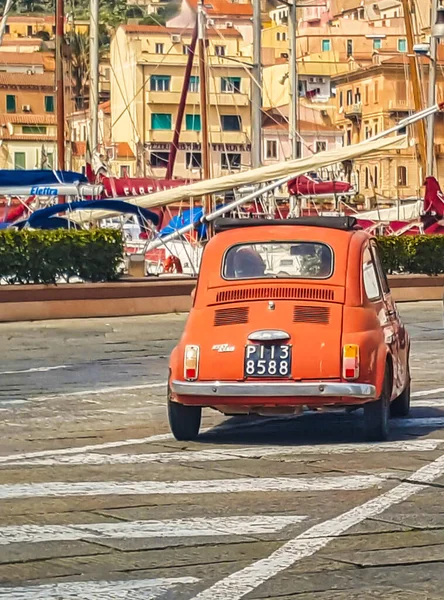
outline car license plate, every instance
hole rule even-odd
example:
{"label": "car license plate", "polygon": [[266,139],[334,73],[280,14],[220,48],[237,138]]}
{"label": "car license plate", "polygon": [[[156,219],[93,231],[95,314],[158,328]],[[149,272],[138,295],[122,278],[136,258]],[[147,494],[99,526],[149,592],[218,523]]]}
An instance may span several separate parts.
{"label": "car license plate", "polygon": [[245,377],[290,377],[291,373],[291,345],[274,345],[252,344],[246,346],[245,353],[245,363],[244,367]]}

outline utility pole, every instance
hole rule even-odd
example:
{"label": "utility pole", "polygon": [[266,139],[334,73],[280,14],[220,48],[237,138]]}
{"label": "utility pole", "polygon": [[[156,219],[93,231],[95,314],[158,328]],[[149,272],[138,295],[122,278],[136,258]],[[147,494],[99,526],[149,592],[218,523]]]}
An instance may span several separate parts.
{"label": "utility pole", "polygon": [[290,85],[290,102],[289,135],[291,150],[291,158],[295,159],[299,158],[299,154],[298,149],[299,145],[297,132],[298,128],[298,88],[299,84],[298,80],[296,42],[296,0],[290,0],[289,9],[288,28],[289,48],[290,58],[289,65],[290,75],[289,79]]}
{"label": "utility pole", "polygon": [[[65,169],[65,124],[64,85],[64,54],[63,50],[64,46],[64,0],[56,0],[56,67],[55,71],[56,79],[56,107],[57,129],[57,159],[58,169],[62,171]],[[57,202],[64,203],[64,198],[60,195]]]}
{"label": "utility pole", "polygon": [[[411,0],[401,0],[402,2],[406,32],[407,44],[407,51],[409,62],[415,112],[419,112],[422,108],[420,79],[418,65],[414,51],[414,38],[412,20],[412,15]],[[426,163],[426,150],[425,127],[423,121],[419,121],[416,126],[418,139],[418,147],[419,161],[422,171],[422,176],[424,176]]]}
{"label": "utility pole", "polygon": [[251,138],[252,145],[251,157],[252,167],[255,168],[262,166],[262,63],[261,50],[262,46],[261,39],[262,35],[261,14],[261,0],[253,0],[253,62],[252,77],[251,100],[252,131]]}
{"label": "utility pole", "polygon": [[[438,38],[433,35],[433,28],[437,21],[438,5],[438,0],[431,0],[431,10],[430,27],[431,31],[430,40],[430,53],[429,74],[428,97],[428,107],[433,106],[436,102],[436,80],[437,58],[437,46],[439,42]],[[426,176],[433,176],[434,172],[435,155],[434,146],[434,137],[435,115],[433,112],[427,119],[427,157]]]}
{"label": "utility pole", "polygon": [[90,0],[90,89],[89,94],[90,128],[90,134],[91,150],[92,156],[98,153],[99,146],[98,133],[99,133],[98,120],[99,88],[99,0]]}

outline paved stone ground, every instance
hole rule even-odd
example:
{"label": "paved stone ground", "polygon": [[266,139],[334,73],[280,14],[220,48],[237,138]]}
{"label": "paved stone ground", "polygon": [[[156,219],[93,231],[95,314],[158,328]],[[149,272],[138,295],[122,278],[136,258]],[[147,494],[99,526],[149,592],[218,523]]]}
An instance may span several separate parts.
{"label": "paved stone ground", "polygon": [[387,444],[363,444],[360,411],[347,416],[340,414],[307,415],[300,418],[226,419],[209,410],[202,425],[206,430],[195,443],[178,443],[168,434],[164,397],[168,355],[183,327],[184,315],[0,325],[1,355],[0,373],[0,600],[94,600],[141,599],[256,600],[262,598],[311,600],[444,599],[444,389],[442,307],[438,302],[399,305],[413,339],[412,363],[414,406],[410,419],[392,422],[391,440]]}

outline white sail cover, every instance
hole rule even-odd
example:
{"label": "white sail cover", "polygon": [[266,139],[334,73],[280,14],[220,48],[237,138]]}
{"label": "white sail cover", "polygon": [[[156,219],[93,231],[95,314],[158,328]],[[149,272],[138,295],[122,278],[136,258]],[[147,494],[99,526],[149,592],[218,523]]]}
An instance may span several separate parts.
{"label": "white sail cover", "polygon": [[[353,145],[333,150],[321,152],[308,157],[275,164],[217,178],[200,181],[192,184],[133,198],[127,200],[136,205],[146,208],[153,208],[224,191],[250,184],[257,184],[276,180],[286,177],[292,178],[333,164],[378,152],[382,150],[395,150],[407,147],[407,136],[403,135],[370,141],[366,141]],[[94,221],[112,216],[115,213],[108,211],[79,211],[78,216],[74,215],[70,218],[80,221]]]}

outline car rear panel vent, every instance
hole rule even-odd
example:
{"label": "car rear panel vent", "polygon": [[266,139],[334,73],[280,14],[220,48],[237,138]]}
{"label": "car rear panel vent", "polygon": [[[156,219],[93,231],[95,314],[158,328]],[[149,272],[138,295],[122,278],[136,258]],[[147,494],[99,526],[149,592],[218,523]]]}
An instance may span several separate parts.
{"label": "car rear panel vent", "polygon": [[295,306],[293,313],[293,322],[306,323],[328,324],[330,317],[330,308],[322,306]]}
{"label": "car rear panel vent", "polygon": [[214,321],[214,325],[218,326],[240,324],[244,324],[248,323],[249,313],[249,307],[239,307],[237,308],[220,309],[215,311]]}
{"label": "car rear panel vent", "polygon": [[261,299],[267,300],[280,299],[293,299],[325,301],[334,301],[334,291],[330,289],[319,288],[292,287],[267,287],[245,288],[239,288],[218,292],[216,296],[216,303],[223,303],[237,301],[241,301]]}

